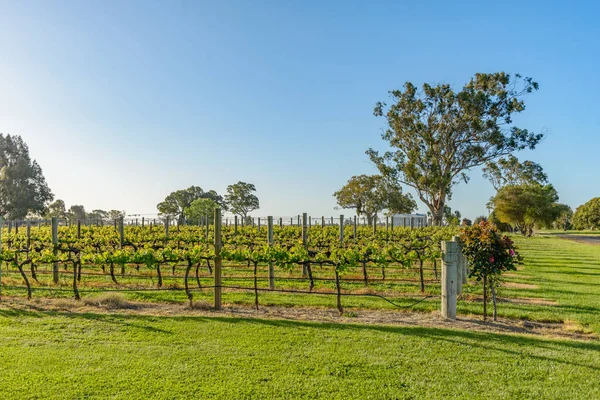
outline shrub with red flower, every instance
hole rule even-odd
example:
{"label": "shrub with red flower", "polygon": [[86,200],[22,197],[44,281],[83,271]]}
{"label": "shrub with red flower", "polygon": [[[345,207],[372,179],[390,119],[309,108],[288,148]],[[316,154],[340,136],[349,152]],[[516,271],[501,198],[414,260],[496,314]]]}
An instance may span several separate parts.
{"label": "shrub with red flower", "polygon": [[483,282],[484,296],[484,320],[487,316],[488,289],[491,291],[494,307],[494,320],[496,320],[496,289],[499,285],[501,281],[501,276],[504,271],[516,270],[516,266],[522,262],[521,256],[517,253],[516,248],[513,242],[508,236],[499,234],[495,226],[491,222],[483,221],[478,224],[468,227],[463,227],[460,232],[460,242],[463,253],[466,257],[469,269],[469,277],[474,277],[478,282]]}

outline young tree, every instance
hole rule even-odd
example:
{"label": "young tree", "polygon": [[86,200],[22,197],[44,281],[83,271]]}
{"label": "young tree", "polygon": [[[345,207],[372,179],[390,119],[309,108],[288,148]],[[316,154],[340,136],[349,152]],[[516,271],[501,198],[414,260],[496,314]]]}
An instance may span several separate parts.
{"label": "young tree", "polygon": [[206,198],[201,198],[193,201],[186,211],[186,216],[189,223],[195,224],[199,224],[204,217],[208,217],[209,223],[213,223],[214,217],[214,211],[219,205],[214,200]]}
{"label": "young tree", "polygon": [[52,200],[53,195],[48,186],[43,175],[42,170],[38,163],[30,158],[28,146],[20,136],[15,136],[0,134],[0,214],[10,219],[22,219],[29,213],[42,214],[46,212],[46,206]]}
{"label": "young tree", "polygon": [[595,230],[600,229],[600,197],[595,197],[590,200],[586,203],[578,207],[577,208],[573,216],[573,224],[576,229],[584,230],[586,229]]}
{"label": "young tree", "polygon": [[48,207],[47,213],[46,214],[46,218],[51,218],[55,217],[59,219],[66,219],[67,215],[66,206],[64,201],[60,199],[57,199],[57,200],[51,203]]}
{"label": "young tree", "polygon": [[534,184],[530,185],[503,186],[492,200],[495,214],[500,221],[506,223],[516,226],[523,235],[531,236],[534,226],[547,225],[551,224],[557,217],[561,210],[558,202],[558,194],[552,185],[544,185]]}
{"label": "young tree", "polygon": [[377,103],[373,114],[386,118],[388,127],[381,136],[393,149],[382,154],[370,148],[367,153],[383,175],[415,188],[418,196],[430,209],[434,225],[440,225],[443,220],[444,206],[452,194],[452,187],[462,180],[468,182],[468,170],[525,148],[533,149],[542,138],[543,134],[535,134],[512,124],[512,116],[525,110],[522,96],[538,89],[538,84],[530,78],[523,78],[518,74],[513,77],[503,72],[490,74],[478,73],[457,93],[447,84],[430,85],[425,83],[420,91],[410,82],[405,83],[403,90],[395,90],[390,92],[394,104],[388,106],[383,102]]}
{"label": "young tree", "polygon": [[249,183],[238,181],[240,182],[228,186],[225,196],[225,201],[231,212],[239,216],[242,220],[246,221],[249,213],[255,210],[259,209],[259,200],[254,193],[256,189],[254,185]]}
{"label": "young tree", "polygon": [[351,177],[344,186],[333,194],[339,206],[348,209],[356,209],[357,216],[365,216],[369,224],[372,224],[373,218],[380,212],[387,209],[389,214],[402,213],[410,213],[416,208],[416,204],[410,195],[402,193],[402,188],[395,182],[390,182],[380,175],[359,175]]}
{"label": "young tree", "polygon": [[206,198],[211,199],[224,207],[223,198],[220,196],[213,190],[206,192],[201,188],[197,186],[192,186],[186,189],[173,192],[168,195],[165,200],[157,205],[157,208],[160,213],[170,218],[177,218],[179,223],[183,223],[185,216],[185,212],[194,200],[201,198]]}

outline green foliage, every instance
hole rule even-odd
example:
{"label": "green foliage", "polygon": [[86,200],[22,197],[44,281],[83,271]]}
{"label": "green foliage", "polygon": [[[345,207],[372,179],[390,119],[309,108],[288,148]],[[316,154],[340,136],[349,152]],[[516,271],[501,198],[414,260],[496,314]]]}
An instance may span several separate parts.
{"label": "green foliage", "polygon": [[573,224],[576,229],[585,230],[587,229],[594,230],[600,229],[600,197],[595,197],[590,200],[577,208],[573,216]]}
{"label": "green foliage", "polygon": [[518,74],[514,77],[503,72],[491,74],[479,73],[457,93],[447,84],[430,85],[425,83],[420,91],[410,82],[405,83],[403,90],[390,91],[392,102],[390,106],[382,102],[377,103],[374,114],[385,118],[389,127],[381,136],[393,149],[381,155],[371,148],[367,153],[383,175],[412,187],[416,190],[418,196],[429,208],[433,217],[433,225],[442,224],[444,206],[452,193],[450,189],[461,180],[468,181],[466,171],[502,156],[527,148],[533,149],[542,138],[542,134],[535,134],[511,124],[513,116],[525,110],[525,104],[521,97],[538,89],[538,84],[530,78],[523,78]]}
{"label": "green foliage", "polygon": [[196,186],[192,186],[186,189],[173,192],[168,195],[163,202],[159,203],[157,206],[158,211],[166,217],[173,218],[177,218],[180,224],[184,222],[186,209],[191,205],[194,200],[202,198],[207,198],[212,200],[219,204],[222,208],[226,209],[222,197],[213,190],[206,192],[200,187]]}
{"label": "green foliage", "polygon": [[502,273],[506,271],[516,270],[516,265],[521,263],[521,258],[517,252],[512,240],[507,236],[503,236],[498,233],[495,226],[489,222],[481,222],[480,224],[469,227],[462,228],[460,234],[460,242],[462,251],[466,258],[470,269],[469,276],[474,278],[478,281],[483,281],[484,287],[484,319],[487,317],[486,312],[487,294],[488,286],[492,289],[492,293],[494,297],[494,321],[496,318],[496,312],[495,289],[498,285],[500,281]]}
{"label": "green foliage", "polygon": [[54,217],[60,219],[66,219],[67,217],[67,213],[65,203],[62,199],[58,199],[57,200],[53,202],[48,206],[48,210],[46,214],[46,218],[52,218]]}
{"label": "green foliage", "polygon": [[416,204],[409,194],[403,194],[401,186],[394,182],[387,180],[380,175],[359,175],[351,177],[344,186],[333,194],[339,206],[346,209],[351,208],[356,209],[357,215],[366,217],[369,225],[371,224],[374,217],[380,212],[387,209],[389,214],[400,214],[409,213],[416,209]]}
{"label": "green foliage", "polygon": [[519,162],[518,158],[510,154],[507,158],[500,158],[499,160],[487,162],[483,170],[483,176],[490,180],[493,186],[497,191],[506,186],[538,184],[543,185],[548,183],[548,176],[543,172],[543,168],[537,163],[530,161]]}
{"label": "green foliage", "polygon": [[185,211],[186,217],[188,222],[192,224],[198,224],[206,218],[208,218],[208,222],[212,224],[214,220],[214,210],[220,206],[214,200],[207,198],[201,198],[193,201],[190,205]]}
{"label": "green foliage", "polygon": [[35,160],[31,160],[28,147],[20,136],[15,136],[0,134],[0,215],[10,219],[23,219],[30,213],[42,214],[46,212],[46,207],[54,196],[47,185],[40,166]]}
{"label": "green foliage", "polygon": [[239,216],[244,220],[246,220],[249,213],[259,209],[259,199],[254,193],[256,190],[255,185],[240,181],[239,182],[228,186],[225,196],[225,200],[231,212]]}
{"label": "green foliage", "polygon": [[67,213],[67,216],[71,222],[74,222],[78,220],[83,221],[87,218],[87,214],[83,205],[72,205],[69,209]]}
{"label": "green foliage", "polygon": [[557,203],[558,199],[558,194],[552,185],[528,184],[523,185],[505,186],[498,191],[496,195],[491,201],[493,205],[495,214],[499,221],[510,224],[517,227],[520,232],[525,235],[531,235],[533,231],[534,226],[544,226],[551,225],[562,211],[562,206]]}

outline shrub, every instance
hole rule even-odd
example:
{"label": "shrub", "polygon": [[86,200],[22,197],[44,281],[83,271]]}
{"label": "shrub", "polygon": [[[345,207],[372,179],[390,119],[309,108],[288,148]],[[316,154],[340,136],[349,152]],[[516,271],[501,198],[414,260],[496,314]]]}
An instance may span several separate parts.
{"label": "shrub", "polygon": [[513,242],[508,236],[499,234],[495,225],[489,222],[485,221],[470,227],[462,227],[460,234],[460,241],[463,253],[465,256],[470,267],[469,277],[473,277],[479,282],[483,282],[484,308],[484,319],[487,319],[487,304],[488,298],[487,291],[491,290],[494,309],[494,321],[497,317],[496,300],[496,289],[499,285],[501,281],[501,274],[506,271],[512,270],[516,270],[516,265],[521,263],[521,258],[517,252]]}

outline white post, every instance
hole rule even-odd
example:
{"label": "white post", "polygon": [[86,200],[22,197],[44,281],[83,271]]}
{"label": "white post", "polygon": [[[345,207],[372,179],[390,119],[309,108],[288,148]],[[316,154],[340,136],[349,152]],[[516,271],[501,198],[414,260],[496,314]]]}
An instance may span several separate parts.
{"label": "white post", "polygon": [[458,255],[459,251],[457,242],[449,241],[441,241],[442,253],[442,277],[441,282],[442,286],[441,311],[443,317],[447,319],[456,319],[457,292],[457,273]]}

